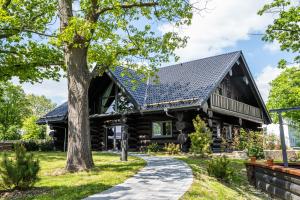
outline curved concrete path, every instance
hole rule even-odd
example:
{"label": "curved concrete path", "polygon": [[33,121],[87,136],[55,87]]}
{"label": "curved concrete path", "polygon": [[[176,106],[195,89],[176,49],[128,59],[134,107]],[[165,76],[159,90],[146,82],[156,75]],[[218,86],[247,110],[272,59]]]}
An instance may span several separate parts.
{"label": "curved concrete path", "polygon": [[139,157],[140,157],[147,161],[147,166],[142,169],[142,170],[132,177],[128,179],[123,183],[115,186],[101,193],[93,195],[84,200],[112,200],[116,199],[125,200],[148,200],[152,199],[159,200],[176,200],[180,198],[189,188],[193,182],[193,178],[192,171],[188,165],[182,161],[167,157],[159,157],[143,155],[137,155],[133,155]]}

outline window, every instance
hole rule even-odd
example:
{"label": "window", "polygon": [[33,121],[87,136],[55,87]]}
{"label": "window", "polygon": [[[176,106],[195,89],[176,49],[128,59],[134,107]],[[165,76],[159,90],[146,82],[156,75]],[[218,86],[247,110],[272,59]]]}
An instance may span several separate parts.
{"label": "window", "polygon": [[217,125],[217,138],[221,138],[221,127],[219,123]]}
{"label": "window", "polygon": [[171,137],[172,135],[172,122],[170,121],[162,121],[158,122],[153,122],[152,125],[152,137]]}
{"label": "window", "polygon": [[231,140],[232,138],[232,125],[227,125],[229,126],[225,126],[226,132],[226,138],[227,140]]}

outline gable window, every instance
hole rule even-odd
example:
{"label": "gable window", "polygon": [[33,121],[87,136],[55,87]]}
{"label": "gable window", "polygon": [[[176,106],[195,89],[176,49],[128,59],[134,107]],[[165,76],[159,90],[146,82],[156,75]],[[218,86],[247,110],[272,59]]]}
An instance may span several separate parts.
{"label": "gable window", "polygon": [[172,137],[172,122],[170,121],[155,121],[157,122],[152,122],[152,137]]}

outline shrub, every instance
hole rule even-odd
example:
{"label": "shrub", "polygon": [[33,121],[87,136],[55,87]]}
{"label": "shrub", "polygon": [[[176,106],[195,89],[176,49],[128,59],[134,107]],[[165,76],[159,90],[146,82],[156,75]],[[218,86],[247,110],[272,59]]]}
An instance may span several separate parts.
{"label": "shrub", "polygon": [[264,157],[264,152],[262,147],[258,145],[252,144],[248,149],[248,151],[247,152],[249,157],[255,157],[259,159],[265,158]]}
{"label": "shrub", "polygon": [[207,127],[205,122],[197,115],[195,119],[193,119],[193,123],[195,131],[188,136],[191,138],[191,145],[190,152],[194,153],[195,154],[199,154],[203,157],[206,154],[212,153],[211,152],[212,134],[208,127]]}
{"label": "shrub", "polygon": [[21,143],[23,144],[27,151],[39,151],[39,145],[37,141],[35,140],[28,140],[26,141],[22,141]]}
{"label": "shrub", "polygon": [[39,164],[39,160],[33,158],[33,154],[30,154],[26,153],[26,151],[25,147],[21,144],[16,144],[15,147],[15,159],[9,159],[6,153],[3,155],[3,159],[0,165],[0,173],[4,186],[11,189],[17,189],[24,190],[29,188],[33,186],[38,179],[38,178],[37,174],[40,168]]}
{"label": "shrub", "polygon": [[209,175],[226,182],[231,182],[234,177],[234,169],[230,166],[231,164],[230,160],[227,159],[226,156],[221,156],[223,157],[219,157],[209,160],[208,163],[207,171]]}
{"label": "shrub", "polygon": [[246,149],[247,149],[249,137],[248,139],[248,132],[244,130],[246,129],[241,128],[239,131],[239,133],[234,135],[234,138],[233,145],[235,149],[235,150],[239,150],[242,151]]}
{"label": "shrub", "polygon": [[156,143],[152,143],[148,145],[147,148],[148,153],[153,152],[157,152],[161,149],[160,146]]}
{"label": "shrub", "polygon": [[167,145],[166,143],[164,149],[168,154],[173,155],[178,154],[180,151],[180,146],[179,144],[169,143]]}
{"label": "shrub", "polygon": [[39,150],[42,151],[53,151],[54,149],[54,145],[52,141],[50,140],[43,140],[45,141],[41,141],[39,144]]}
{"label": "shrub", "polygon": [[271,134],[270,135],[266,135],[264,139],[265,139],[265,144],[264,149],[273,150],[278,149],[276,148],[280,147],[280,143],[279,139],[275,136],[277,135]]}

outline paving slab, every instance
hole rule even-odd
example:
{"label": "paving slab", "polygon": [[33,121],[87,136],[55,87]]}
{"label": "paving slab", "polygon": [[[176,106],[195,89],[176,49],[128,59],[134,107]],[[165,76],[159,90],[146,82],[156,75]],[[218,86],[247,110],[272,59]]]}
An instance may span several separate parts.
{"label": "paving slab", "polygon": [[180,198],[189,188],[193,182],[193,178],[192,171],[188,165],[182,161],[169,157],[160,157],[136,154],[135,156],[139,157],[145,160],[147,163],[146,167],[145,167],[135,175],[124,182],[98,194],[93,195],[86,198],[83,200],[114,200],[116,199],[123,200],[176,200]]}

